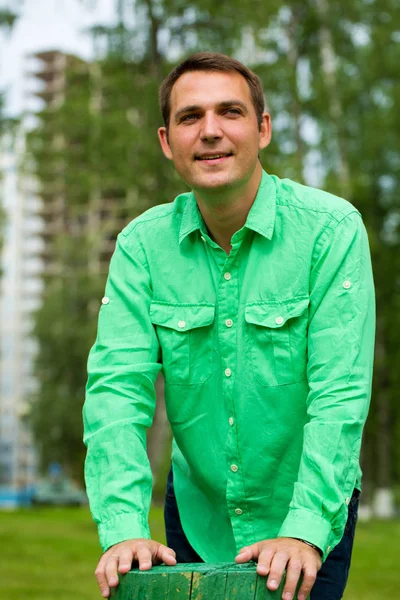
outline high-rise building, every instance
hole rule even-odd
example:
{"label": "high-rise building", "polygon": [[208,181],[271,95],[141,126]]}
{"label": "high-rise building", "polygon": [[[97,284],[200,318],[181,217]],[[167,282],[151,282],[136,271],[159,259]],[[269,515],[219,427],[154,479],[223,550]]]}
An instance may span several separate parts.
{"label": "high-rise building", "polygon": [[0,498],[1,505],[18,503],[21,490],[33,483],[36,473],[36,453],[26,417],[29,399],[36,389],[33,367],[36,345],[32,335],[32,314],[40,305],[42,263],[39,255],[42,247],[40,236],[41,222],[35,214],[38,205],[31,179],[22,173],[21,164],[24,155],[25,135],[22,127],[16,136],[5,135],[0,141],[0,171],[2,175],[0,182],[0,195],[4,224],[2,234],[0,304],[0,483],[1,487]]}
{"label": "high-rise building", "polygon": [[[104,99],[99,66],[94,63],[88,63],[77,57],[54,50],[37,53],[33,56],[38,66],[32,73],[40,87],[33,93],[45,103],[38,117],[38,125],[42,139],[46,138],[46,169],[37,172],[41,203],[40,214],[45,224],[42,235],[43,243],[42,257],[44,265],[44,276],[63,274],[65,267],[57,258],[53,243],[57,236],[65,234],[72,237],[85,238],[90,244],[86,267],[91,274],[106,274],[115,245],[116,235],[134,215],[127,213],[126,202],[130,191],[116,188],[106,189],[96,183],[93,171],[89,168],[91,150],[95,149],[95,127],[81,130],[78,121],[90,115],[106,113],[106,103]],[[66,107],[71,107],[70,123],[66,127],[62,110]],[[79,101],[81,89],[86,89],[87,93]],[[81,101],[80,109],[75,105]]]}

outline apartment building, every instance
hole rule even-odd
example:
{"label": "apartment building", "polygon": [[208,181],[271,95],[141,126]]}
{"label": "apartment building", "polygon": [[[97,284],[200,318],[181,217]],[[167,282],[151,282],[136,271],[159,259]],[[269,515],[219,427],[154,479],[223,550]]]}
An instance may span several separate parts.
{"label": "apartment building", "polygon": [[40,306],[41,278],[42,265],[40,255],[42,243],[40,236],[41,222],[35,214],[38,207],[38,200],[31,180],[22,173],[21,166],[25,143],[25,134],[22,127],[16,136],[4,136],[0,141],[0,171],[2,175],[0,182],[0,196],[4,222],[2,234],[0,301],[0,484],[2,491],[0,495],[0,505],[12,505],[19,502],[21,491],[33,483],[36,475],[37,461],[33,440],[26,418],[29,400],[37,386],[33,373],[33,368],[36,346],[32,333],[33,320],[32,313]]}

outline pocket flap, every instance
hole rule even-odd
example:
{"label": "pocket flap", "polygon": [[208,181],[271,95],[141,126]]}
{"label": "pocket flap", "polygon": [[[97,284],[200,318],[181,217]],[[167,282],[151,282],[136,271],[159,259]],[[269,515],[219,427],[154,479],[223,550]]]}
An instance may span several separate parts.
{"label": "pocket flap", "polygon": [[247,304],[245,310],[245,320],[249,323],[270,328],[278,328],[284,326],[289,319],[300,316],[306,311],[309,304],[309,298],[295,298],[287,300],[283,303],[273,302],[263,302],[255,304]]}
{"label": "pocket flap", "polygon": [[215,304],[173,304],[158,302],[151,302],[150,309],[150,318],[153,324],[173,329],[180,332],[184,332],[191,329],[207,326],[213,323],[215,315]]}

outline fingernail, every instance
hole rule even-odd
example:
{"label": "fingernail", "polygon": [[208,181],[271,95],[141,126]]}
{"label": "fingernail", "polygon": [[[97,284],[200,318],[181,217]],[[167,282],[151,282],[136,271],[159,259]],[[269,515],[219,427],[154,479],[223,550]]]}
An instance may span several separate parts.
{"label": "fingernail", "polygon": [[102,596],[104,597],[108,597],[109,593],[107,590],[105,590],[102,592]]}
{"label": "fingernail", "polygon": [[305,600],[305,596],[303,595],[299,595],[298,598],[298,600]]}
{"label": "fingernail", "polygon": [[109,580],[109,585],[114,585],[118,583],[118,578],[112,577]]}
{"label": "fingernail", "polygon": [[284,595],[284,599],[287,600],[292,600],[292,594],[290,592],[286,592]]}
{"label": "fingernail", "polygon": [[268,582],[269,584],[269,586],[274,587],[274,588],[278,586],[276,585],[278,585],[276,580],[272,580]]}

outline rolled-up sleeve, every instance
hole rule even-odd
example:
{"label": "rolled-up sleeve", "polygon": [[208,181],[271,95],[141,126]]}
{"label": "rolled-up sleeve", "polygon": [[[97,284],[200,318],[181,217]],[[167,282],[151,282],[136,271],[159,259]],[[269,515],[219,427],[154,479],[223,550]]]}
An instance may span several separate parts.
{"label": "rolled-up sleeve", "polygon": [[287,516],[278,535],[305,539],[322,548],[324,559],[342,538],[347,517],[347,506],[356,482],[363,428],[368,413],[371,391],[375,329],[375,304],[373,279],[367,233],[359,213],[354,211],[333,226],[326,229],[315,248],[315,257],[310,277],[310,305],[308,339],[308,374],[309,392],[307,400],[308,421],[304,429],[304,441],[298,477]]}
{"label": "rolled-up sleeve", "polygon": [[105,294],[99,316],[97,337],[88,357],[88,377],[83,415],[84,427],[84,442],[88,448],[85,466],[85,477],[91,512],[98,526],[100,541],[104,550],[122,540],[140,537],[149,538],[148,516],[152,490],[152,475],[146,451],[146,429],[151,426],[155,408],[155,393],[154,382],[160,370],[158,341],[149,316],[149,308],[152,294],[150,277],[145,255],[133,229],[127,234],[121,233],[118,237],[115,251],[111,261]]}

